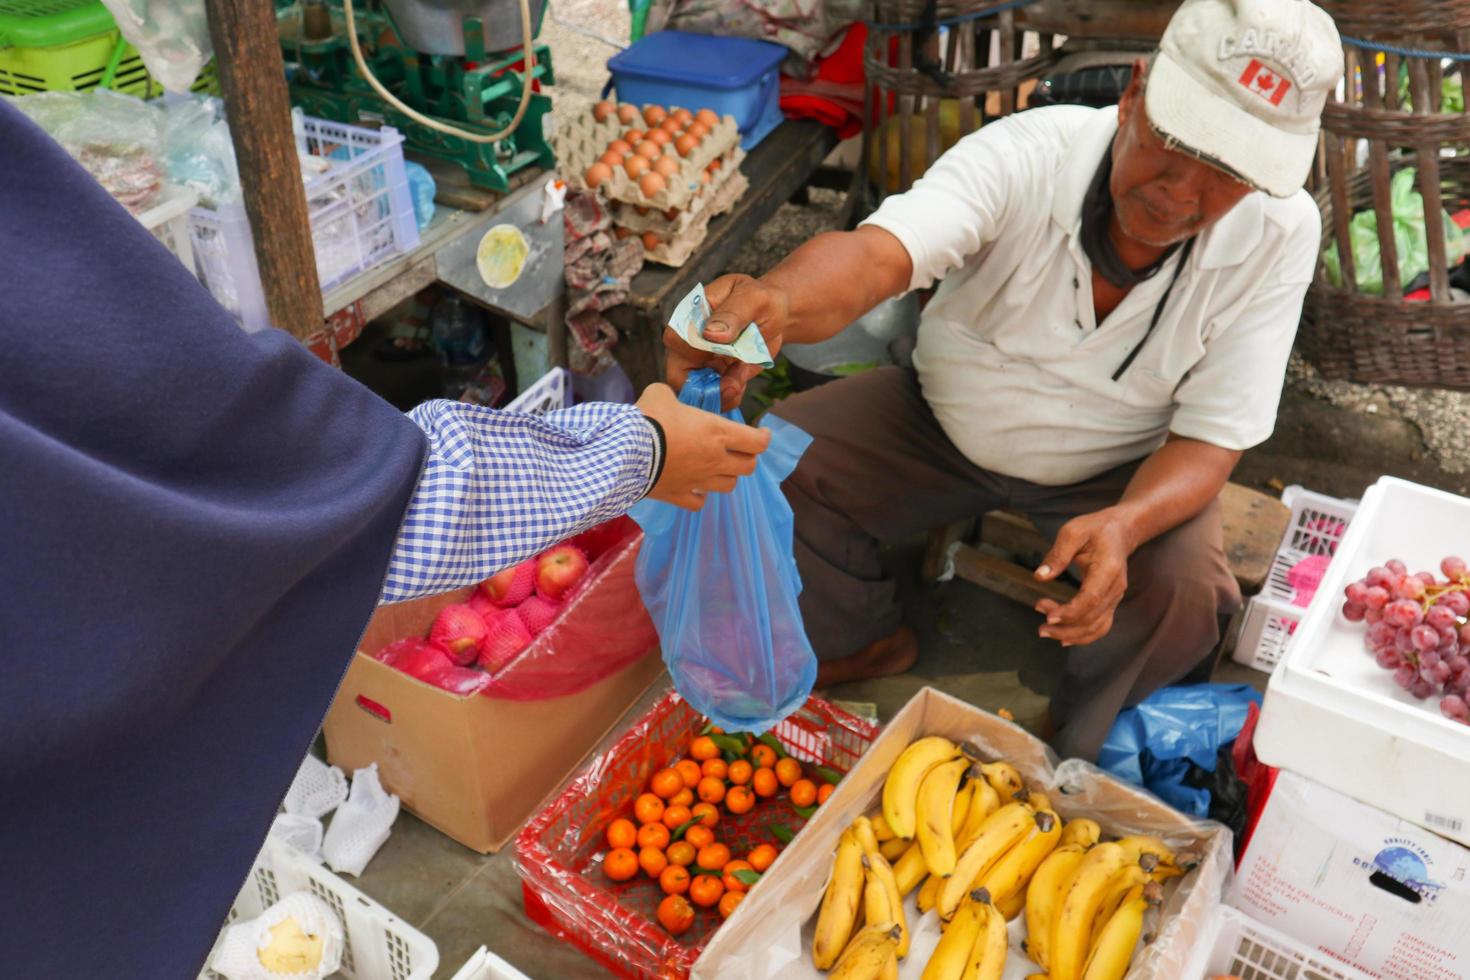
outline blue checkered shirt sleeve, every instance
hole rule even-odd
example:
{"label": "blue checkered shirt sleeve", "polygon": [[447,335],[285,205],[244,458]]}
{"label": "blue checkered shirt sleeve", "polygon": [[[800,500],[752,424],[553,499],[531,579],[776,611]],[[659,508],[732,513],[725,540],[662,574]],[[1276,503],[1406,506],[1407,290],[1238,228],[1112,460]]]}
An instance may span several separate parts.
{"label": "blue checkered shirt sleeve", "polygon": [[648,420],[632,406],[594,402],[538,416],[505,412],[458,402],[434,400],[414,408],[408,416],[428,434],[429,453],[397,540],[379,602],[396,602],[467,586],[600,522],[621,514],[646,494],[656,471],[659,440]]}

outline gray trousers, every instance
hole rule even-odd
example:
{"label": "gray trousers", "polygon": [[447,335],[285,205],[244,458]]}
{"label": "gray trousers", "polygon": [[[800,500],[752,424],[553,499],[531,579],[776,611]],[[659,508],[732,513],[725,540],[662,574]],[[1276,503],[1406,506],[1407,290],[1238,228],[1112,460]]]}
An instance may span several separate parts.
{"label": "gray trousers", "polygon": [[[1116,504],[1139,463],[1129,464],[1079,484],[1050,488],[975,467],[949,440],[928,407],[912,369],[887,367],[826,384],[783,401],[773,411],[811,434],[815,440],[783,488],[795,514],[795,550],[803,586],[801,606],[809,636],[821,660],[849,655],[896,630],[902,622],[896,584],[881,566],[880,545],[999,508],[1019,509],[1051,539],[1066,520]],[[1241,597],[1224,555],[1221,507],[1215,501],[1201,514],[1138,548],[1128,563],[1128,587],[1109,634],[1097,642],[1067,650],[1064,671],[1052,700],[1051,714],[1058,731],[1053,745],[1063,757],[1095,758],[1118,712],[1191,672],[1220,640],[1220,617],[1238,610]]]}

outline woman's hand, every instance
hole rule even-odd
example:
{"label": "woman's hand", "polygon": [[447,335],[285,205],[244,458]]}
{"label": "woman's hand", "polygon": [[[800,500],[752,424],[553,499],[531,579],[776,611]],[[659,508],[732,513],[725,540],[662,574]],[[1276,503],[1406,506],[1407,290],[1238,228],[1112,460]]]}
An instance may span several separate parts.
{"label": "woman's hand", "polygon": [[680,403],[670,387],[655,383],[645,390],[636,405],[642,413],[659,424],[665,435],[665,456],[662,474],[648,495],[652,498],[691,510],[701,510],[707,493],[731,491],[739,477],[751,474],[755,470],[757,456],[766,449],[770,439],[769,431],[737,423],[705,410]]}

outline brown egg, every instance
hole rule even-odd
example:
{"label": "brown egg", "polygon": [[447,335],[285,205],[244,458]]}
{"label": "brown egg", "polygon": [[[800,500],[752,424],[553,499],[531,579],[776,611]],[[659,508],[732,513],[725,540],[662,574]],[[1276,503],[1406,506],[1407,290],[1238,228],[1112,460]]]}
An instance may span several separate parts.
{"label": "brown egg", "polygon": [[635,153],[639,156],[646,158],[651,162],[662,155],[662,147],[657,143],[650,140],[644,140],[635,145]]}
{"label": "brown egg", "polygon": [[688,157],[694,152],[698,145],[698,139],[686,133],[676,137],[673,145],[680,156]]}
{"label": "brown egg", "polygon": [[610,149],[599,158],[600,162],[610,167],[616,167],[622,165],[626,155]]}
{"label": "brown egg", "polygon": [[595,188],[612,177],[612,169],[608,164],[598,161],[588,167],[584,175],[588,188]]}
{"label": "brown egg", "polygon": [[679,215],[679,212],[677,208],[670,208],[663,213],[663,216],[668,220],[672,221],[677,219]]}
{"label": "brown egg", "polygon": [[631,156],[624,162],[624,168],[629,177],[636,180],[650,169],[650,164],[647,158],[640,156]]}
{"label": "brown egg", "polygon": [[708,170],[701,172],[699,179],[701,184],[709,184],[711,181],[711,177]]}
{"label": "brown egg", "polygon": [[646,124],[651,127],[659,125],[667,116],[666,110],[660,106],[650,105],[643,110],[643,118]]}
{"label": "brown egg", "polygon": [[601,123],[616,112],[616,108],[615,104],[609,101],[598,101],[593,108],[593,114],[595,121]]}
{"label": "brown egg", "polygon": [[633,122],[639,115],[637,108],[629,104],[624,104],[617,107],[617,113],[619,121],[625,124]]}
{"label": "brown egg", "polygon": [[720,169],[722,162],[720,159],[716,159],[710,163],[705,170],[711,174]]}
{"label": "brown egg", "polygon": [[639,186],[645,197],[652,198],[664,190],[667,185],[664,177],[656,172],[648,172],[641,176]]}
{"label": "brown egg", "polygon": [[653,161],[652,170],[666,178],[671,178],[678,173],[680,168],[677,160],[671,156],[664,155]]}
{"label": "brown egg", "polygon": [[714,112],[707,108],[702,108],[695,115],[693,119],[711,129],[719,123],[719,116]]}
{"label": "brown egg", "polygon": [[632,146],[636,146],[638,142],[642,141],[645,137],[645,133],[641,130],[637,129],[631,129],[623,134],[622,139]]}
{"label": "brown egg", "polygon": [[615,139],[609,143],[607,148],[609,152],[615,152],[625,156],[632,152],[632,145],[627,141],[620,139]]}
{"label": "brown egg", "polygon": [[686,130],[687,135],[693,136],[696,140],[702,140],[709,132],[709,127],[703,123],[696,120],[690,124]]}
{"label": "brown egg", "polygon": [[649,209],[646,207],[641,205],[637,205],[633,208],[637,214],[641,216],[649,214]]}
{"label": "brown egg", "polygon": [[662,129],[653,129],[648,132],[647,136],[647,140],[655,143],[662,147],[668,144],[672,139],[671,135],[666,131]]}
{"label": "brown egg", "polygon": [[662,238],[650,231],[642,234],[642,241],[646,250],[652,251],[658,248],[662,243]]}
{"label": "brown egg", "polygon": [[616,226],[612,229],[614,234],[617,239],[626,239],[632,234],[631,230],[621,226]]}
{"label": "brown egg", "polygon": [[667,132],[674,136],[684,128],[684,124],[673,116],[669,116],[659,124],[659,128]]}
{"label": "brown egg", "polygon": [[694,118],[690,110],[682,108],[676,108],[672,114],[672,118],[676,120],[681,127],[687,126]]}

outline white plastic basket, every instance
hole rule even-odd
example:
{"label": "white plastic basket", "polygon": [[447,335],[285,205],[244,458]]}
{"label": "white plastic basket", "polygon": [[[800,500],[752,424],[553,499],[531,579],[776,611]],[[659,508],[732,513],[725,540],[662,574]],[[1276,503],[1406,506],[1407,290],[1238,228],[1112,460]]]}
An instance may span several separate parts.
{"label": "white plastic basket", "polygon": [[1217,929],[1213,945],[1202,943],[1190,969],[1182,980],[1207,980],[1220,975],[1236,976],[1243,980],[1368,980],[1368,975],[1314,951],[1262,924],[1233,908],[1221,906],[1217,914]]}
{"label": "white plastic basket", "polygon": [[506,411],[538,415],[572,406],[573,396],[572,375],[564,368],[554,367],[523,392],[506,407]]}
{"label": "white plastic basket", "polygon": [[[332,976],[373,980],[431,980],[440,959],[434,942],[330,871],[275,840],[267,839],[224,924],[256,917],[282,897],[298,891],[307,891],[328,903],[344,926],[345,944],[340,971]],[[214,958],[213,949],[199,980],[225,980],[207,966]]]}
{"label": "white plastic basket", "polygon": [[531,980],[531,978],[506,962],[500,957],[482,946],[449,980]]}
{"label": "white plastic basket", "polygon": [[150,208],[134,215],[150,232],[172,252],[191,273],[195,271],[189,228],[189,212],[199,202],[197,193],[187,188],[171,184],[166,184]]}
{"label": "white plastic basket", "polygon": [[[392,126],[373,130],[305,116],[304,138],[308,154],[331,161],[328,171],[306,181],[305,188],[320,285],[324,293],[356,275],[418,245],[419,238],[402,150],[403,138]],[[189,230],[196,274],[216,298],[250,333],[270,326],[248,218],[241,203],[215,210],[195,208],[189,212]]]}
{"label": "white plastic basket", "polygon": [[1232,658],[1240,663],[1268,673],[1279,662],[1307,607],[1294,602],[1297,591],[1291,580],[1291,572],[1303,561],[1314,556],[1332,557],[1357,509],[1357,504],[1293,486],[1283,491],[1282,500],[1291,510],[1291,518],[1260,594],[1248,602]]}

